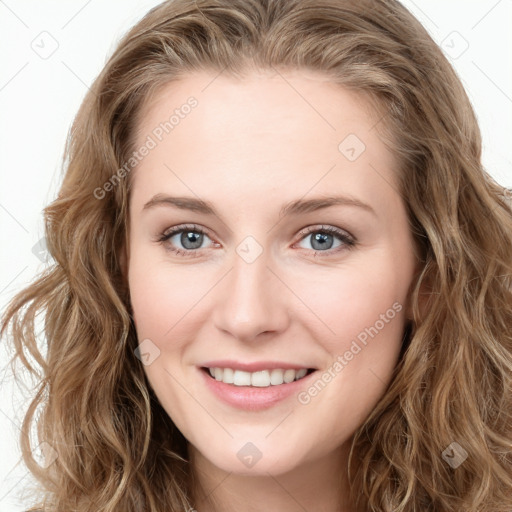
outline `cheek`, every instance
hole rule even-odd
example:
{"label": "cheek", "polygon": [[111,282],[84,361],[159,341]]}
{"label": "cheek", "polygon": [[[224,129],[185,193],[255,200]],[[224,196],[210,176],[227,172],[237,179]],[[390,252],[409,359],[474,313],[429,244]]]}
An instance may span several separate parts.
{"label": "cheek", "polygon": [[176,334],[182,326],[193,317],[190,313],[195,304],[205,295],[208,289],[198,277],[199,273],[193,271],[191,266],[184,268],[171,267],[164,261],[146,258],[142,252],[139,257],[135,254],[131,261],[128,273],[131,303],[133,308],[133,315],[139,339],[144,338],[154,339],[157,344],[165,339],[177,338]]}
{"label": "cheek", "polygon": [[328,280],[315,279],[316,288],[312,288],[312,281],[306,289],[316,290],[308,295],[304,287],[300,292],[311,309],[319,316],[321,323],[313,315],[308,314],[311,335],[322,347],[327,355],[325,366],[310,387],[302,392],[298,398],[300,403],[305,405],[305,411],[315,410],[318,417],[330,418],[323,423],[326,438],[341,440],[361,424],[372,410],[388,386],[399,357],[405,323],[405,302],[407,294],[407,283],[403,275],[390,264],[375,265],[354,268],[331,274]]}
{"label": "cheek", "polygon": [[[405,301],[407,290],[407,269],[398,265],[392,255],[376,251],[356,263],[341,265],[337,268],[316,266],[307,269],[298,265],[280,269],[279,276],[292,287],[293,293],[284,286],[272,295],[273,307],[282,309],[289,318],[290,332],[281,333],[283,343],[296,335],[304,341],[304,350],[325,358],[319,381],[303,392],[294,404],[297,424],[292,430],[285,426],[273,432],[272,440],[263,440],[277,453],[293,439],[293,445],[313,443],[310,430],[318,430],[325,441],[320,448],[328,451],[345,440],[365,419],[384,392],[396,363],[400,348],[404,322]],[[144,367],[149,380],[164,408],[182,432],[200,445],[203,441],[202,433],[194,427],[203,412],[191,404],[190,397],[176,382],[188,382],[187,390],[194,396],[200,397],[202,392],[187,369],[190,356],[187,350],[205,329],[209,335],[217,335],[211,319],[215,308],[225,307],[221,297],[230,290],[217,285],[224,269],[198,265],[169,265],[160,257],[152,259],[142,253],[134,255],[129,268],[129,283],[135,323],[140,341],[149,337],[163,353],[153,364]],[[242,426],[249,432],[259,435],[258,426]]]}
{"label": "cheek", "polygon": [[150,383],[162,405],[170,416],[170,404],[172,404],[173,417],[181,418],[186,412],[186,401],[180,393],[180,386],[175,385],[176,381],[183,382],[184,376],[182,371],[183,355],[190,340],[194,310],[193,306],[197,301],[202,287],[189,281],[180,269],[171,269],[161,262],[152,262],[149,258],[139,257],[134,254],[128,271],[130,294],[134,321],[140,347],[150,354],[150,360],[145,363],[143,367]]}
{"label": "cheek", "polygon": [[369,331],[375,336],[376,329],[383,338],[391,339],[400,338],[404,323],[403,316],[408,290],[407,272],[400,272],[392,261],[384,256],[341,268],[337,272],[330,268],[328,272],[310,274],[309,277],[294,281],[298,283],[297,292],[310,312],[306,312],[304,318],[312,319],[306,322],[315,330],[314,339],[322,340],[328,352],[332,355],[348,350],[351,341],[358,338],[362,343],[370,336]]}

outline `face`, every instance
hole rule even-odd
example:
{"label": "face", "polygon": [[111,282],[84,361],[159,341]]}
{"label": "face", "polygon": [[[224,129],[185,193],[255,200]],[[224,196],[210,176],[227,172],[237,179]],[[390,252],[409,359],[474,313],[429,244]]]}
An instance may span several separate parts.
{"label": "face", "polygon": [[360,94],[339,88],[320,75],[297,71],[280,74],[256,72],[241,80],[199,72],[166,86],[144,108],[138,128],[136,148],[149,147],[134,171],[130,210],[130,233],[123,264],[128,280],[134,318],[147,378],[164,408],[199,456],[220,469],[243,474],[278,474],[333,456],[346,443],[383,396],[397,362],[410,309],[407,296],[417,267],[406,211],[398,191],[395,159],[380,140],[376,127],[379,117]]}

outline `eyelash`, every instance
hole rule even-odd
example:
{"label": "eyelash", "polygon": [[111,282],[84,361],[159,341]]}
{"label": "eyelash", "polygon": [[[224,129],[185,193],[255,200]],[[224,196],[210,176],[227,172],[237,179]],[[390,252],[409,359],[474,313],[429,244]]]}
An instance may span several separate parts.
{"label": "eyelash", "polygon": [[[334,235],[340,239],[343,244],[334,249],[330,249],[325,251],[316,250],[312,249],[315,257],[319,254],[326,253],[326,257],[344,250],[352,250],[356,245],[356,241],[354,238],[338,228],[326,225],[308,227],[300,233],[301,237],[299,243],[309,235],[313,233],[326,233]],[[189,225],[179,225],[160,234],[156,241],[159,243],[167,245],[166,250],[183,257],[197,257],[202,249],[192,249],[186,250],[170,247],[165,243],[176,234],[184,232],[193,232],[208,236],[208,232],[197,225],[191,224]]]}

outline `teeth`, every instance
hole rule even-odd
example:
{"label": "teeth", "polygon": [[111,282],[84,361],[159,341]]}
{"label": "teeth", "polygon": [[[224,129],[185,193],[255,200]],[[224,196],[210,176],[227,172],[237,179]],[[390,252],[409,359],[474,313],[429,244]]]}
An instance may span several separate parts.
{"label": "teeth", "polygon": [[222,379],[224,383],[228,383],[230,384],[234,383],[234,372],[232,369],[228,368],[227,368],[223,370],[223,374]]}
{"label": "teeth", "polygon": [[[237,386],[250,386],[251,384],[251,373],[239,370],[235,370],[234,373],[233,380],[233,384]],[[223,372],[222,368],[221,371]]]}
{"label": "teeth", "polygon": [[257,387],[267,387],[271,384],[269,372],[267,369],[262,371],[254,372],[250,375],[250,385]]}
{"label": "teeth", "polygon": [[239,386],[268,387],[272,385],[280,385],[284,383],[289,383],[302,378],[306,375],[307,369],[303,368],[299,370],[289,369],[285,370],[281,369],[276,369],[253,372],[248,372],[240,370],[234,370],[230,368],[208,368],[210,375],[218,381]]}

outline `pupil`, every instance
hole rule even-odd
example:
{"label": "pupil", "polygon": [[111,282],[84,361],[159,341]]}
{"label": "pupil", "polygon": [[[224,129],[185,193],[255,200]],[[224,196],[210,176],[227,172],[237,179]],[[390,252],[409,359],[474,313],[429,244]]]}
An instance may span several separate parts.
{"label": "pupil", "polygon": [[[202,234],[193,232],[185,232],[187,233],[182,233],[181,242],[185,248],[190,249],[196,249],[200,247],[202,243]],[[187,245],[191,244],[192,246]]]}
{"label": "pupil", "polygon": [[[189,249],[196,249],[200,247],[202,242],[202,234],[194,232],[188,232],[182,233],[181,240],[182,245]],[[331,248],[332,244],[332,235],[324,233],[316,233],[313,237],[312,245],[315,250],[320,249]],[[192,246],[188,246],[188,244],[192,244]],[[317,247],[314,246],[318,243]]]}
{"label": "pupil", "polygon": [[[327,248],[327,249],[331,248],[332,244],[332,235],[328,234],[316,233],[313,238],[313,240],[312,245],[314,249],[323,249]],[[321,244],[317,247],[314,247],[316,243]],[[330,238],[331,243],[330,244],[326,241]]]}

